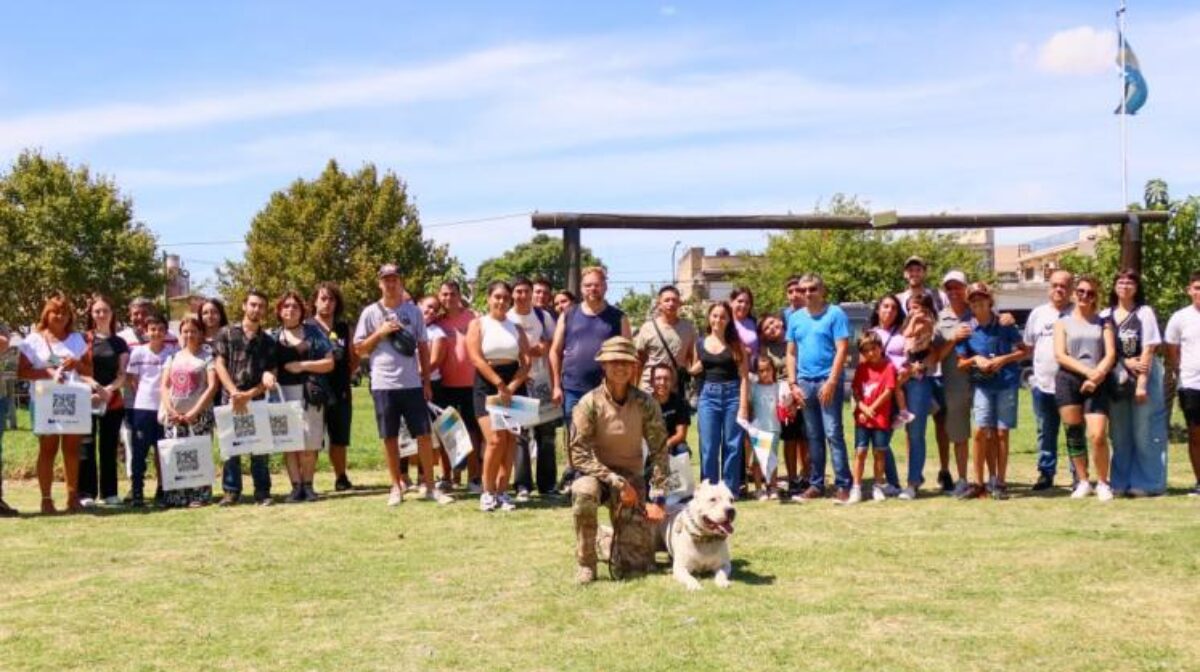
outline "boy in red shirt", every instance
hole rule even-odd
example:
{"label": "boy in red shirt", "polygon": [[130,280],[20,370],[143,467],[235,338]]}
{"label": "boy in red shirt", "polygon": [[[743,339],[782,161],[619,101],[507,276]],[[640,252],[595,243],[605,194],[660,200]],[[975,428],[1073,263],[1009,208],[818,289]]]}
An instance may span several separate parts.
{"label": "boy in red shirt", "polygon": [[859,363],[852,382],[852,391],[854,400],[855,440],[856,449],[852,475],[853,483],[847,504],[853,504],[862,501],[861,484],[868,449],[873,448],[874,466],[874,485],[872,498],[878,502],[886,498],[883,488],[885,459],[890,449],[893,398],[896,390],[896,370],[889,360],[883,355],[881,339],[874,332],[868,331],[858,341]]}

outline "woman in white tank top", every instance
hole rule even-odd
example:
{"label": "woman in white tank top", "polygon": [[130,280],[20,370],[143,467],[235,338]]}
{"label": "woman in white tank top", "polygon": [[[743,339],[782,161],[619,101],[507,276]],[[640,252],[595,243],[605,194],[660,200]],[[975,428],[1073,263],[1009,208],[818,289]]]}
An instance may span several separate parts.
{"label": "woman in white tank top", "polygon": [[504,404],[515,394],[523,393],[529,371],[528,342],[523,331],[507,318],[507,312],[512,303],[512,293],[508,283],[496,280],[487,287],[488,311],[472,321],[467,332],[467,348],[469,356],[476,369],[474,395],[476,415],[486,439],[483,466],[483,494],[480,500],[481,511],[492,511],[496,509],[510,510],[516,507],[507,494],[509,478],[515,455],[516,436],[507,430],[495,430],[486,409],[487,396],[497,395]]}

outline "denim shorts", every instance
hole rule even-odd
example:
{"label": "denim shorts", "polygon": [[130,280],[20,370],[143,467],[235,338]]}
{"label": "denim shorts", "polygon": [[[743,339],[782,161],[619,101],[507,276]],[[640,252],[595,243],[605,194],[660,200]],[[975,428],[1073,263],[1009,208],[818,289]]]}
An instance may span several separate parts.
{"label": "denim shorts", "polygon": [[1012,429],[1017,427],[1017,403],[1018,391],[1016,387],[1001,389],[987,389],[977,386],[974,390],[973,414],[975,427],[982,428]]}
{"label": "denim shorts", "polygon": [[862,427],[856,424],[855,429],[855,451],[861,453],[865,453],[872,446],[876,452],[886,452],[890,451],[890,442],[892,434],[892,430],[886,430]]}
{"label": "denim shorts", "polygon": [[415,438],[428,434],[430,430],[430,419],[422,388],[372,390],[377,424],[380,439],[390,439],[399,437],[401,424],[406,425],[411,436]]}

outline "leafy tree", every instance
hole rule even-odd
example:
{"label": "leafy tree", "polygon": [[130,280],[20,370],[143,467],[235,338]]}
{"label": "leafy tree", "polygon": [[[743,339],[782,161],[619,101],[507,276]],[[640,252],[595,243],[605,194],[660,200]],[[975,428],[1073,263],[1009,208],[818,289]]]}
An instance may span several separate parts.
{"label": "leafy tree", "polygon": [[634,334],[642,323],[648,319],[654,304],[653,287],[651,293],[640,293],[630,286],[617,303],[617,307],[621,309],[629,318]]}
{"label": "leafy tree", "polygon": [[[1166,183],[1160,179],[1148,181],[1145,191],[1145,209],[1171,212],[1171,219],[1165,224],[1149,224],[1142,227],[1143,252],[1142,269],[1142,283],[1148,304],[1152,306],[1162,324],[1176,310],[1190,302],[1186,292],[1190,274],[1200,266],[1196,251],[1200,241],[1200,228],[1197,223],[1200,212],[1200,197],[1190,196],[1183,200],[1171,201]],[[1098,241],[1095,258],[1078,255],[1066,255],[1060,262],[1063,267],[1076,273],[1088,273],[1098,276],[1107,291],[1120,267],[1121,225],[1109,227],[1109,236]]]}
{"label": "leafy tree", "polygon": [[101,290],[120,306],[136,295],[161,295],[163,284],[162,263],[158,255],[156,239],[144,224],[134,220],[132,200],[122,195],[113,180],[92,174],[86,165],[70,166],[63,157],[46,158],[40,151],[28,150],[21,153],[5,174],[0,175],[0,283],[6,300],[0,303],[0,318],[12,325],[26,325],[36,321],[46,296],[55,289],[67,293],[81,310],[89,294]]}
{"label": "leafy tree", "polygon": [[[927,231],[904,233],[882,230],[791,230],[769,236],[765,253],[736,278],[737,283],[747,286],[754,292],[757,312],[769,311],[785,304],[785,282],[790,275],[811,272],[821,275],[828,287],[830,300],[836,302],[854,301],[873,302],[886,294],[900,291],[904,286],[902,271],[905,258],[915,254],[921,256],[929,266],[929,278],[938,278],[950,269],[962,269],[974,278],[990,279],[981,275],[982,259],[980,252],[958,244],[954,235]],[[838,215],[869,215],[867,203],[837,193],[823,209],[819,204],[814,212]]]}
{"label": "leafy tree", "polygon": [[[476,275],[476,282],[481,286],[497,279],[509,280],[517,276],[524,276],[532,279],[538,276],[545,276],[556,289],[566,287],[567,281],[562,258],[563,250],[562,239],[538,232],[531,240],[519,244],[497,257],[487,259],[479,265]],[[581,263],[583,267],[601,265],[601,261],[586,246],[581,249]]]}
{"label": "leafy tree", "polygon": [[232,306],[240,305],[248,289],[256,288],[275,298],[290,288],[307,295],[319,281],[336,281],[342,288],[349,315],[353,315],[378,296],[377,272],[382,263],[395,263],[399,268],[409,292],[416,296],[436,287],[444,278],[462,279],[462,268],[445,247],[423,238],[417,208],[409,198],[405,183],[389,170],[380,175],[375,166],[369,163],[353,174],[344,173],[333,159],[316,180],[297,179],[286,190],[274,192],[267,204],[252,220],[243,261],[229,262],[217,272],[220,290]]}

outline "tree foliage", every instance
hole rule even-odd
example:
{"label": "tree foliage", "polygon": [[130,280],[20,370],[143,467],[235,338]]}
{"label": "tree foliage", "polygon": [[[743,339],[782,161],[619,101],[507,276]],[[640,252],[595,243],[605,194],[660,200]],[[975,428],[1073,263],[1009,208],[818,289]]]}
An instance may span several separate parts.
{"label": "tree foliage", "polygon": [[162,266],[154,235],[143,224],[134,220],[132,201],[108,178],[92,175],[86,165],[70,166],[63,157],[48,158],[33,149],[21,153],[0,180],[0,287],[4,288],[5,301],[0,302],[0,319],[12,325],[27,325],[36,321],[46,296],[55,289],[67,293],[81,310],[93,291],[103,291],[120,307],[136,295],[158,296],[163,288]]}
{"label": "tree foliage", "polygon": [[[962,269],[973,279],[991,279],[981,274],[983,258],[980,252],[958,244],[954,235],[927,231],[901,233],[884,230],[792,230],[768,236],[766,251],[737,276],[737,282],[750,288],[756,298],[756,312],[772,311],[785,304],[785,284],[788,276],[810,272],[821,275],[828,289],[830,300],[836,302],[856,301],[873,302],[885,295],[904,289],[903,263],[911,255],[919,255],[928,263],[929,278],[936,279],[950,269]],[[869,215],[868,205],[857,198],[836,194],[823,209],[819,204],[814,212],[838,215]]]}
{"label": "tree foliage", "polygon": [[[1200,228],[1197,221],[1200,214],[1200,197],[1192,196],[1176,201],[1171,200],[1166,182],[1158,179],[1148,181],[1145,191],[1144,209],[1171,212],[1171,219],[1165,224],[1142,225],[1143,252],[1142,267],[1142,284],[1147,300],[1163,323],[1174,311],[1190,302],[1186,292],[1190,274],[1200,268],[1200,259],[1196,252],[1200,239]],[[1068,255],[1060,260],[1061,266],[1076,273],[1089,273],[1098,277],[1107,292],[1111,287],[1112,280],[1120,269],[1121,245],[1121,225],[1115,225],[1109,228],[1109,236],[1098,241],[1094,258],[1081,255]]]}
{"label": "tree foliage", "polygon": [[377,270],[382,263],[397,264],[409,292],[417,297],[446,279],[462,279],[462,268],[445,247],[423,238],[417,208],[409,198],[405,183],[389,170],[381,175],[374,165],[368,164],[353,174],[344,173],[332,159],[316,180],[297,179],[287,189],[273,193],[265,207],[253,218],[246,240],[246,249],[243,261],[229,262],[218,273],[220,291],[233,306],[240,305],[248,289],[255,288],[273,298],[292,288],[307,296],[320,281],[337,281],[343,292],[349,316],[378,297]]}
{"label": "tree foliage", "polygon": [[[563,244],[561,239],[544,233],[538,233],[531,240],[518,244],[497,257],[486,259],[479,265],[476,275],[476,280],[480,287],[496,279],[509,280],[517,276],[524,276],[532,279],[538,276],[545,276],[556,289],[566,287],[567,281],[563,260]],[[603,265],[587,246],[581,248],[581,263],[583,267]]]}
{"label": "tree foliage", "polygon": [[654,288],[651,293],[638,292],[630,286],[616,305],[628,316],[634,334],[642,323],[649,319],[654,303]]}

